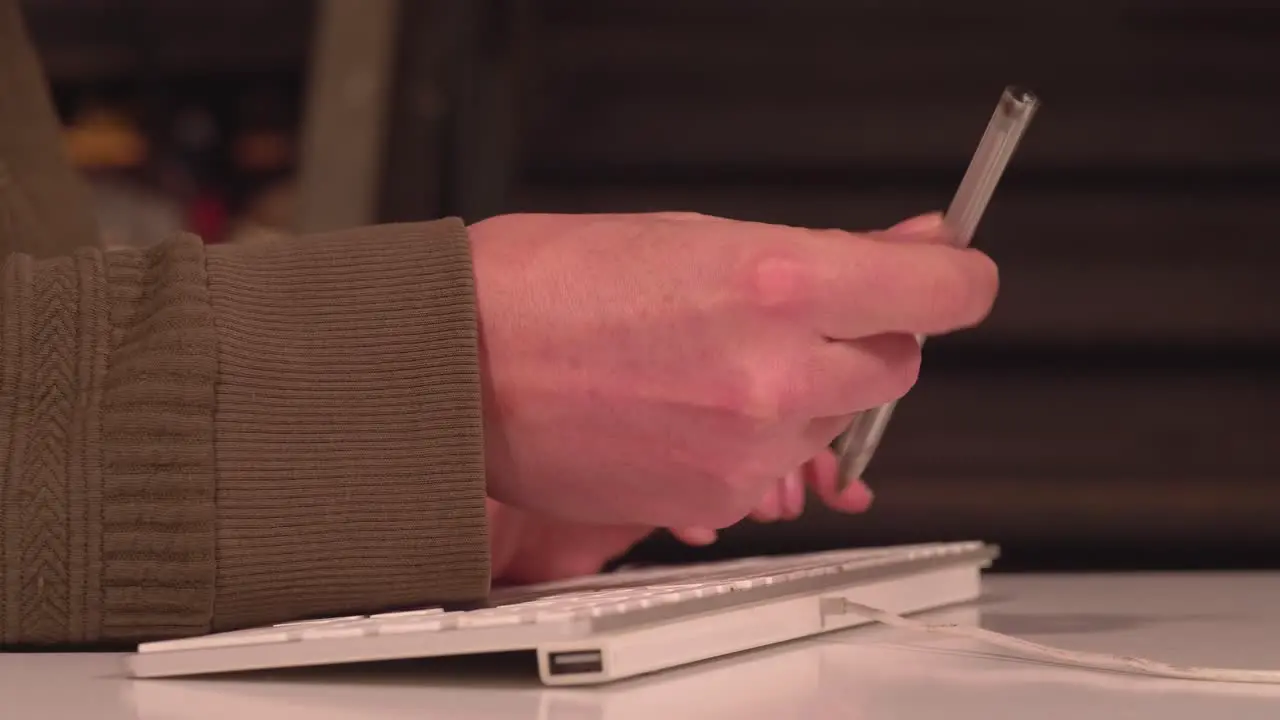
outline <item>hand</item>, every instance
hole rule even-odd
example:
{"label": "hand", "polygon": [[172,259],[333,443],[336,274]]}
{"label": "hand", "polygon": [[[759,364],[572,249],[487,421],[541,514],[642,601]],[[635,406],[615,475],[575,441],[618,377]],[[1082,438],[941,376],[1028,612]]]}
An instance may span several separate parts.
{"label": "hand", "polygon": [[[557,580],[596,573],[653,532],[655,528],[639,525],[615,525],[570,521],[543,513],[521,510],[490,499],[488,503],[492,573],[495,582],[502,584],[525,584]],[[771,490],[752,517],[764,522],[798,517],[803,509],[806,485],[831,508],[848,514],[865,511],[871,503],[871,494],[862,483],[854,483],[840,495],[835,490],[836,459],[829,450],[793,473],[798,497],[781,497],[791,489]],[[673,535],[690,545],[705,545],[716,541],[717,531],[705,528],[673,529]]]}
{"label": "hand", "polygon": [[733,524],[763,503],[780,478],[821,455],[854,413],[900,397],[915,383],[921,357],[915,334],[940,334],[977,324],[989,313],[998,287],[995,265],[978,251],[949,247],[946,231],[930,217],[894,231],[862,234],[798,229],[685,214],[641,215],[506,215],[478,223],[472,229],[485,403],[486,458],[491,498],[522,511],[580,525],[719,529]]}
{"label": "hand", "polygon": [[[861,480],[853,481],[842,493],[837,488],[837,458],[831,450],[825,450],[769,487],[748,516],[753,520],[760,523],[797,520],[805,509],[807,495],[809,490],[829,509],[848,514],[858,514],[869,509],[874,495]],[[672,533],[687,545],[708,545],[717,541],[718,535],[715,529],[703,527],[689,528],[671,528]]]}

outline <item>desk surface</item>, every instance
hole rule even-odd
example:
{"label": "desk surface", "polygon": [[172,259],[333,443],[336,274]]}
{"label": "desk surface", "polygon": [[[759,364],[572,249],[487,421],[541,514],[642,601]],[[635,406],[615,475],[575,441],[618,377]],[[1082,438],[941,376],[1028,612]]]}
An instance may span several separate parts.
{"label": "desk surface", "polygon": [[[995,649],[962,640],[926,637],[910,632],[879,627],[857,629],[609,686],[587,689],[541,688],[524,656],[505,661],[424,661],[340,669],[320,669],[231,679],[130,681],[120,676],[118,655],[0,655],[0,715],[15,718],[94,718],[98,720],[259,720],[495,719],[566,720],[703,720],[796,717],[910,720],[1097,717],[1175,720],[1220,717],[1235,720],[1274,719],[1280,711],[1280,686],[1247,686],[1139,678],[1067,668],[1000,656]],[[1065,648],[1138,655],[1176,663],[1251,668],[1280,668],[1280,575],[1226,574],[988,577],[986,598],[975,606],[950,610],[940,615]]]}

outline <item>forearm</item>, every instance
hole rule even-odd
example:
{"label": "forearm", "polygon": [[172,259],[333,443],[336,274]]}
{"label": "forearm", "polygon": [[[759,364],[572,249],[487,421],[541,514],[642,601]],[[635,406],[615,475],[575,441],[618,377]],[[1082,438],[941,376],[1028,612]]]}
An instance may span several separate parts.
{"label": "forearm", "polygon": [[96,252],[42,262],[15,255],[5,263],[0,302],[0,643],[44,646],[177,637],[254,624],[484,596],[489,578],[474,308],[465,230],[456,222],[439,222],[208,250],[192,237],[148,251]]}

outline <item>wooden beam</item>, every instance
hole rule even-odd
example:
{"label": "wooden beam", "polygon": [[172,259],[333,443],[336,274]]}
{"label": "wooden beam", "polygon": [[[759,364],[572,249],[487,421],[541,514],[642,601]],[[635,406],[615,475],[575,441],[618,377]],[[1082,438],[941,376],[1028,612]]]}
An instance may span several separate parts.
{"label": "wooden beam", "polygon": [[388,99],[393,82],[395,52],[398,36],[399,0],[322,0],[317,21],[303,133],[297,225],[301,232],[329,231],[376,222],[382,171]]}

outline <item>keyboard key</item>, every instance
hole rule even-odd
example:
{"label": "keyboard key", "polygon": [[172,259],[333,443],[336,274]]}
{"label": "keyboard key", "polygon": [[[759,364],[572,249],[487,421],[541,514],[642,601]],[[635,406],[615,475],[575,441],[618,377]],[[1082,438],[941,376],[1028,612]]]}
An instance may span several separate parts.
{"label": "keyboard key", "polygon": [[433,614],[385,619],[377,623],[378,634],[391,635],[421,632],[436,632],[453,629],[457,624],[457,617],[465,613],[459,612],[444,612]]}
{"label": "keyboard key", "polygon": [[318,640],[352,638],[364,637],[376,633],[377,623],[367,620],[343,623],[327,624],[318,625],[303,629],[300,636],[302,640]]}
{"label": "keyboard key", "polygon": [[311,619],[291,622],[278,624],[273,627],[284,628],[303,627],[344,622],[365,619],[366,616],[361,615],[351,616],[317,619]]}
{"label": "keyboard key", "polygon": [[370,616],[371,619],[378,620],[398,618],[424,617],[434,615],[439,615],[444,612],[442,608],[429,608],[424,609],[383,613]]}
{"label": "keyboard key", "polygon": [[145,644],[139,648],[139,652],[162,652],[272,644],[291,642],[297,639],[297,631],[277,628],[265,628],[226,632],[204,636]]}

